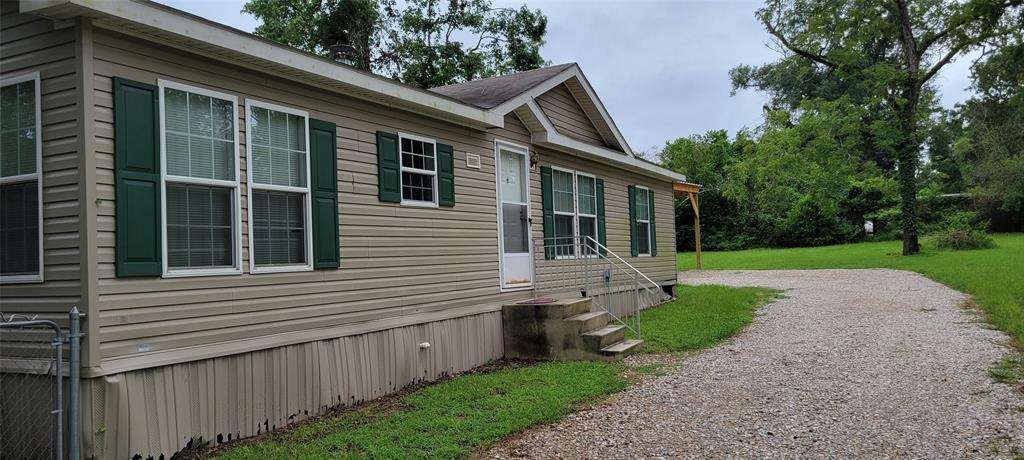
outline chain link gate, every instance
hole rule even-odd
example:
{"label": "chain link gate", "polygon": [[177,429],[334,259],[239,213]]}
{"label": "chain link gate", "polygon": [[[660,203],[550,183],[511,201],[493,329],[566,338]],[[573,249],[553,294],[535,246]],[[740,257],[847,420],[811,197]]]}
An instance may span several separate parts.
{"label": "chain link gate", "polygon": [[78,459],[80,440],[79,430],[80,402],[78,389],[80,358],[80,314],[74,307],[69,315],[69,333],[65,335],[57,322],[16,315],[7,316],[0,313],[0,460],[29,459]]}

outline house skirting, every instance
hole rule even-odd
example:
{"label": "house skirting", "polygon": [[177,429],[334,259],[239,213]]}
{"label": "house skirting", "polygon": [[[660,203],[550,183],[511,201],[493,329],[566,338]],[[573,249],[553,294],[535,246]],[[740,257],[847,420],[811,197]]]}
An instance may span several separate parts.
{"label": "house skirting", "polygon": [[226,356],[120,373],[82,381],[84,458],[168,458],[177,452],[207,441],[212,445],[259,434],[343,407],[385,396],[417,382],[429,381],[474,368],[503,356],[501,313],[497,311],[337,338],[333,338]]}

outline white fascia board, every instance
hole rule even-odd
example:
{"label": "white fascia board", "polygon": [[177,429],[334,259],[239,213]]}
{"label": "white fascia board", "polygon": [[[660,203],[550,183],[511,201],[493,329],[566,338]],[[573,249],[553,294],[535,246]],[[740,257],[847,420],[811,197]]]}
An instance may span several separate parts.
{"label": "white fascia board", "polygon": [[526,104],[543,127],[544,131],[531,133],[531,143],[573,153],[577,153],[594,160],[632,171],[643,175],[678,182],[686,182],[685,175],[670,170],[637,158],[631,155],[624,155],[620,152],[586,143],[558,133],[535,101],[531,99]]}
{"label": "white fascia board", "polygon": [[576,77],[597,108],[604,121],[610,128],[620,146],[622,146],[624,152],[631,156],[635,155],[624,138],[593,89],[583,74],[578,65],[574,65],[512,99],[488,111],[503,115],[532,101],[536,98],[573,77]]}
{"label": "white fascia board", "polygon": [[382,77],[370,75],[285,46],[267,42],[242,31],[218,24],[148,1],[37,0],[20,0],[20,12],[53,17],[69,17],[78,15],[110,17],[139,24],[150,28],[218,46],[229,51],[284,65],[300,71],[361,88],[376,94],[383,99],[399,99],[422,107],[447,113],[454,116],[472,120],[488,127],[503,127],[504,115],[473,107],[445,97]]}

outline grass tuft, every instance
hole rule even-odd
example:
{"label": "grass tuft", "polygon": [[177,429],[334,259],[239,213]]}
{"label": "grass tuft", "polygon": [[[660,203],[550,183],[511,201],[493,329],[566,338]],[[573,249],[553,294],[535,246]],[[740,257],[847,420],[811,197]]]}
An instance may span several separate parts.
{"label": "grass tuft", "polygon": [[737,333],[752,321],[756,308],[778,295],[779,291],[763,288],[737,288],[713,285],[690,286],[677,285],[677,299],[664,305],[643,311],[641,315],[641,334],[644,341],[643,351],[647,353],[667,353],[707,348]]}

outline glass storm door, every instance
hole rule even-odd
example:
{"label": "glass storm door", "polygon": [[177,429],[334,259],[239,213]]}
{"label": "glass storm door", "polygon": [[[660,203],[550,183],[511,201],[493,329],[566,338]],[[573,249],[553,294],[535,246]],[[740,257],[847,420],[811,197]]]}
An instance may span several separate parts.
{"label": "glass storm door", "polygon": [[526,150],[498,143],[496,147],[498,192],[499,248],[501,259],[502,288],[510,289],[533,286],[533,263],[530,230],[530,200],[529,175]]}

